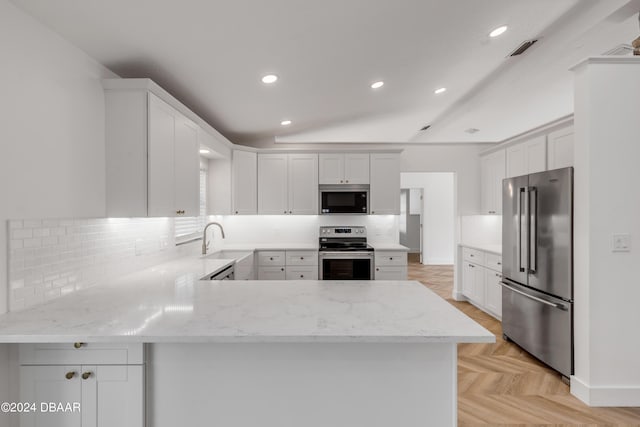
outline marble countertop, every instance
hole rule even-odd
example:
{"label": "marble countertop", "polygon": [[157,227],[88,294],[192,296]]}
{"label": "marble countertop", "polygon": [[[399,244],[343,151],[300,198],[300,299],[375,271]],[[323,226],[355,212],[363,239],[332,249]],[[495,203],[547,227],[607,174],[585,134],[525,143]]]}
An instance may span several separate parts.
{"label": "marble countertop", "polygon": [[223,244],[219,247],[214,248],[216,251],[233,250],[247,250],[251,251],[258,250],[318,250],[318,244],[317,241],[313,243],[289,243],[267,244],[254,244],[250,243],[242,244]]}
{"label": "marble countertop", "polygon": [[495,336],[418,282],[405,281],[203,281],[198,279],[230,264],[233,260],[186,257],[121,277],[109,285],[88,288],[33,308],[0,316],[0,342],[173,342],[358,342],[413,343],[440,342],[495,342]]}
{"label": "marble countertop", "polygon": [[498,244],[476,244],[464,243],[460,243],[459,246],[466,247],[483,251],[493,253],[498,255],[502,255],[502,246]]}
{"label": "marble countertop", "polygon": [[408,252],[409,248],[405,246],[395,243],[370,243],[372,242],[368,243],[376,250],[383,251],[404,251]]}

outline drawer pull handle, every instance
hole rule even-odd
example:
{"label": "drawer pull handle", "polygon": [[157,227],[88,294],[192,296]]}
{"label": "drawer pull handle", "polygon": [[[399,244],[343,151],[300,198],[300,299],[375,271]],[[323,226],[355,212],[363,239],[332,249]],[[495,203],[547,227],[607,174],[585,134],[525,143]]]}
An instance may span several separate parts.
{"label": "drawer pull handle", "polygon": [[92,372],[88,371],[89,372],[84,372],[82,375],[82,379],[85,380],[89,379],[92,375]]}
{"label": "drawer pull handle", "polygon": [[304,275],[302,274],[301,273],[300,278],[304,278]]}
{"label": "drawer pull handle", "polygon": [[85,347],[85,343],[79,342],[75,342],[73,345],[75,349],[79,349],[83,347],[84,345]]}
{"label": "drawer pull handle", "polygon": [[390,257],[389,260],[392,261],[393,259],[393,257]]}
{"label": "drawer pull handle", "polygon": [[70,371],[65,374],[65,378],[68,380],[70,380],[75,377],[76,373],[75,371]]}
{"label": "drawer pull handle", "polygon": [[497,265],[502,265],[501,262],[497,262]]}
{"label": "drawer pull handle", "polygon": [[380,271],[380,269],[378,268],[376,268],[376,271]]}
{"label": "drawer pull handle", "polygon": [[304,260],[304,257],[300,257],[301,260]]}
{"label": "drawer pull handle", "polygon": [[281,268],[281,271],[284,271],[284,268]]}
{"label": "drawer pull handle", "polygon": [[270,257],[270,260],[273,261],[273,257]]}

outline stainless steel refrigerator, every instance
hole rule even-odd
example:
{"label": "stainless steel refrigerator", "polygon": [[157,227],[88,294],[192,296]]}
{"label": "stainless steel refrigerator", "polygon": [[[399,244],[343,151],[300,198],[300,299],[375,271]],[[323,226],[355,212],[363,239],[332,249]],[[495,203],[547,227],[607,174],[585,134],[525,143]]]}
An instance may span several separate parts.
{"label": "stainless steel refrigerator", "polygon": [[567,378],[573,373],[573,168],[562,168],[503,180],[503,239],[502,323],[503,335]]}

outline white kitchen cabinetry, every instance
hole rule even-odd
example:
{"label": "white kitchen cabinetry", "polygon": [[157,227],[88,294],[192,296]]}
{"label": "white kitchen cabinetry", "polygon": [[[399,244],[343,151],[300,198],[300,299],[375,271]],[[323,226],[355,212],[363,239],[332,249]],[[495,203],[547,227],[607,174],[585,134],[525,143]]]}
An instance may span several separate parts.
{"label": "white kitchen cabinetry", "polygon": [[199,204],[199,179],[198,126],[160,98],[146,90],[105,89],[105,103],[107,216],[114,217],[181,216],[193,216],[198,214]]}
{"label": "white kitchen cabinetry", "polygon": [[574,163],[574,137],[573,126],[553,132],[548,135],[548,169],[550,170],[572,166]]}
{"label": "white kitchen cabinetry", "polygon": [[374,267],[374,280],[407,280],[407,252],[403,251],[376,251],[374,253]]}
{"label": "white kitchen cabinetry", "polygon": [[[133,365],[122,365],[110,364],[114,353],[110,353],[105,345],[94,348],[92,344],[79,349],[77,354],[70,352],[65,364],[63,353],[55,353],[54,363],[46,364],[30,364],[31,357],[41,357],[48,351],[66,351],[61,345],[49,345],[49,348],[36,345],[26,351],[20,350],[20,402],[36,402],[38,411],[31,413],[22,413],[20,419],[20,427],[75,427],[108,427],[112,426],[133,427],[144,427],[144,368],[143,364]],[[51,413],[40,411],[40,402],[59,402],[63,404],[79,404],[79,411]],[[133,352],[142,355],[142,344],[138,344],[139,348]],[[94,363],[74,363],[81,359],[90,360]],[[73,344],[65,344],[69,349],[73,349]],[[116,348],[116,352],[123,350],[121,346]]]}
{"label": "white kitchen cabinetry", "polygon": [[369,184],[370,180],[369,172],[370,168],[369,161],[370,157],[369,153],[321,153],[319,157],[319,184]]}
{"label": "white kitchen cabinetry", "polygon": [[378,215],[400,215],[400,155],[397,153],[372,153],[370,156],[370,180],[371,184],[370,189],[370,213]]}
{"label": "white kitchen cabinetry", "polygon": [[502,210],[502,181],[505,177],[505,150],[502,149],[490,154],[485,155],[481,157],[481,191],[482,213],[489,214],[501,214]]}
{"label": "white kitchen cabinetry", "polygon": [[318,214],[318,154],[258,154],[258,214],[301,214],[314,215]]}
{"label": "white kitchen cabinetry", "polygon": [[257,154],[254,152],[239,150],[234,150],[232,162],[232,212],[235,214],[257,214]]}
{"label": "white kitchen cabinetry", "polygon": [[506,177],[512,177],[519,176],[546,170],[547,162],[547,151],[546,136],[543,135],[536,138],[511,146],[506,149],[506,166],[507,164]]}
{"label": "white kitchen cabinetry", "polygon": [[461,270],[462,276],[462,292],[475,306],[497,318],[500,319],[502,311],[502,287],[500,283],[502,279],[501,270],[502,266],[501,259],[501,255],[466,247],[462,247],[462,256],[463,262]]}
{"label": "white kitchen cabinetry", "polygon": [[289,250],[285,251],[258,251],[258,280],[317,280],[318,276],[318,252],[313,250]]}

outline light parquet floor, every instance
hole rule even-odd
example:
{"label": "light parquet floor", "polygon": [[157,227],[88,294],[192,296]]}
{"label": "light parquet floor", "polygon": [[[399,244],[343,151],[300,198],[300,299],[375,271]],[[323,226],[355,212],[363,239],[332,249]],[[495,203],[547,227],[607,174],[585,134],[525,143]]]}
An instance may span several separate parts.
{"label": "light parquet floor", "polygon": [[455,301],[451,297],[453,285],[453,266],[424,266],[414,261],[409,262],[409,279],[419,281],[496,335],[496,344],[459,344],[458,349],[458,425],[463,427],[480,426],[551,426],[558,427],[581,426],[640,426],[640,408],[590,408],[570,394],[568,385],[562,382],[560,375],[554,372],[512,343],[503,341],[500,322],[468,303]]}

